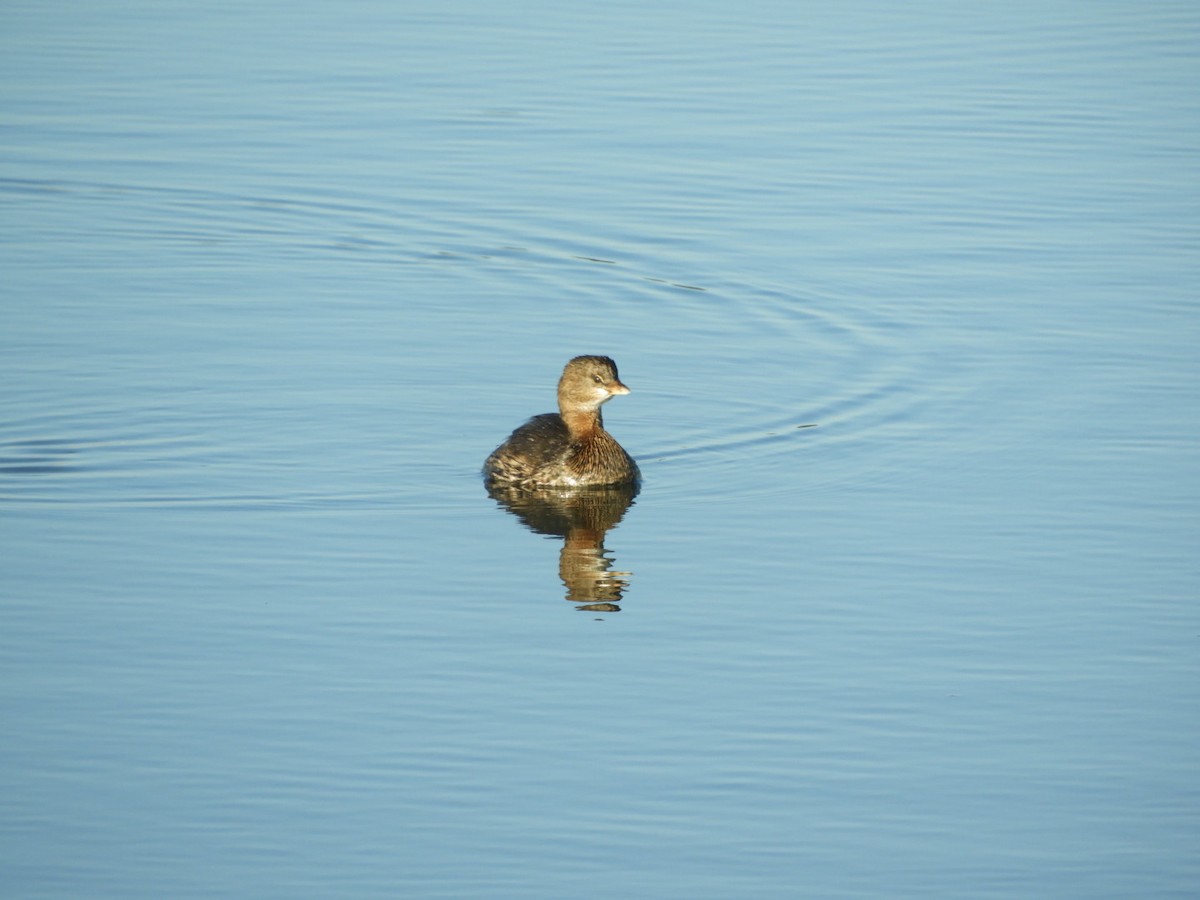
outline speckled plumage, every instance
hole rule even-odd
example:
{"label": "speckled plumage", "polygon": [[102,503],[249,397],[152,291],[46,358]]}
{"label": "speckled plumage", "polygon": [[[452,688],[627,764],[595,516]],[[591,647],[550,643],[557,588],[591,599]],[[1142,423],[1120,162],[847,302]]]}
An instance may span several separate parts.
{"label": "speckled plumage", "polygon": [[603,427],[600,406],[613,396],[630,392],[620,381],[613,360],[602,356],[581,356],[571,360],[565,367],[558,389],[559,412],[536,416],[518,428],[489,456],[484,465],[484,475],[490,484],[507,484],[522,487],[575,487],[636,484],[641,476],[635,461]]}

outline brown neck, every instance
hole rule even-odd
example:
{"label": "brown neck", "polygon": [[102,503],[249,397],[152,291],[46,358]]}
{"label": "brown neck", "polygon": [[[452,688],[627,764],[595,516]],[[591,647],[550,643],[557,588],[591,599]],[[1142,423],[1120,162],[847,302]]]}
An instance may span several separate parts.
{"label": "brown neck", "polygon": [[572,438],[576,440],[590,436],[599,431],[603,430],[602,419],[599,408],[586,411],[574,410],[561,410],[560,415]]}

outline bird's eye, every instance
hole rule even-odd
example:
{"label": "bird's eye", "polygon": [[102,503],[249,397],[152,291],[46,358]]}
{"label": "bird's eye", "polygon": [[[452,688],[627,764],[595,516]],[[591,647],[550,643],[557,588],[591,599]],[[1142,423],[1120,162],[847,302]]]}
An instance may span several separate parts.
{"label": "bird's eye", "polygon": [[593,376],[593,381],[598,384],[603,384],[603,379],[598,373]]}

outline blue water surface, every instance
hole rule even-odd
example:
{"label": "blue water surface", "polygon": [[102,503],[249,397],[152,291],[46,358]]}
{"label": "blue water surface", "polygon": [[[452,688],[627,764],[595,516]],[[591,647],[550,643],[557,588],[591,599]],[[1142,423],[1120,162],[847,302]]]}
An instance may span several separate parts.
{"label": "blue water surface", "polygon": [[[1197,390],[1200,385],[1200,11],[1191,4],[528,4],[348,2],[134,3],[6,3],[0,22],[0,884],[14,897],[1187,897],[1200,881],[1200,467]],[[639,461],[646,483],[628,508],[513,509],[486,494],[477,470],[486,454],[528,415],[550,411],[562,363],[582,352],[612,355],[632,393],[605,406],[605,425]]]}

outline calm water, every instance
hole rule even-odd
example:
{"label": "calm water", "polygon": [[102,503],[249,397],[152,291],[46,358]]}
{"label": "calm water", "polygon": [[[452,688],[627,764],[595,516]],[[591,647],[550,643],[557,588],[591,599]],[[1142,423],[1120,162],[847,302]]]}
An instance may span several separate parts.
{"label": "calm water", "polygon": [[[524,4],[513,13],[485,3],[5,3],[0,19],[0,657],[0,880],[11,897],[1187,897],[1200,885],[1200,414],[1200,13],[1192,3],[934,4]],[[550,410],[561,364],[577,353],[611,354],[633,393],[606,406],[606,424],[642,465],[646,486],[634,502],[508,507],[485,494],[480,461],[524,417]]]}

